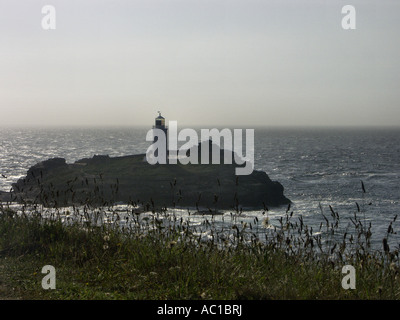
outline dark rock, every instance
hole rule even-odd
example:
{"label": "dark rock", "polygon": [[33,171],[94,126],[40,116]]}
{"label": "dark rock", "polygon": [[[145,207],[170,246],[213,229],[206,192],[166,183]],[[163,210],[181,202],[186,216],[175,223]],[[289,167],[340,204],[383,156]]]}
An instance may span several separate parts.
{"label": "dark rock", "polygon": [[10,192],[2,191],[0,189],[0,202],[11,202],[12,198],[12,194]]}
{"label": "dark rock", "polygon": [[[291,202],[283,195],[284,187],[278,182],[272,181],[265,172],[254,171],[249,175],[239,176],[235,175],[236,164],[179,164],[151,165],[146,162],[144,154],[112,158],[108,156],[96,156],[90,159],[79,160],[72,164],[67,164],[64,159],[59,158],[51,159],[37,164],[28,170],[27,176],[13,185],[13,189],[19,200],[29,201],[44,204],[48,206],[60,206],[74,204],[106,205],[120,202],[138,204],[148,210],[154,207],[192,207],[203,213],[209,210],[216,212],[220,209],[236,209],[243,208],[262,209],[266,206],[275,206],[286,205]],[[199,209],[204,207],[206,211]]]}
{"label": "dark rock", "polygon": [[34,179],[38,178],[47,172],[61,167],[65,167],[67,166],[66,161],[64,158],[53,158],[45,161],[43,161],[33,166],[29,169],[27,174],[27,178],[34,178]]}
{"label": "dark rock", "polygon": [[[40,184],[41,180],[42,180],[43,176],[50,172],[53,172],[61,168],[67,168],[66,160],[63,158],[53,158],[38,163],[30,168],[27,173],[26,177],[18,180],[17,183],[13,184],[13,188],[14,192],[19,193],[23,193],[24,187],[33,183],[36,184]],[[25,188],[25,192],[27,191]]]}

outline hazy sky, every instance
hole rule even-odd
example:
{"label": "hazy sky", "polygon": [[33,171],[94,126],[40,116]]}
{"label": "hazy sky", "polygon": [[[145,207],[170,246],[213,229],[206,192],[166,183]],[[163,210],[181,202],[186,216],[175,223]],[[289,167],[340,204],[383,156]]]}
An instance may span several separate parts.
{"label": "hazy sky", "polygon": [[[0,5],[0,125],[89,125],[93,126],[112,125],[151,125],[159,109],[168,120],[177,120],[179,126],[216,125],[224,127],[241,127],[286,125],[301,126],[328,125],[400,125],[400,1],[334,0],[262,0],[107,0],[1,0]],[[340,9],[349,3],[356,8],[356,30],[343,30],[341,23],[343,16]],[[53,5],[56,10],[56,30],[43,30],[41,24],[43,16],[41,12],[43,5]]]}

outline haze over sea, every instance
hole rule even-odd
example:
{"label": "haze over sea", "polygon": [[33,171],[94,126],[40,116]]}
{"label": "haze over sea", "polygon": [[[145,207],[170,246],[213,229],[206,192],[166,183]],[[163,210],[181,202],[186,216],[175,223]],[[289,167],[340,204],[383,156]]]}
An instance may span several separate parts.
{"label": "haze over sea", "polygon": [[[374,248],[380,249],[389,224],[399,212],[400,196],[400,129],[390,128],[359,128],[355,129],[343,128],[255,128],[255,169],[265,171],[271,179],[279,181],[285,188],[285,194],[293,203],[291,208],[294,212],[294,217],[302,215],[306,224],[317,230],[324,221],[321,211],[328,217],[330,213],[329,204],[339,213],[344,233],[350,225],[355,212],[367,224],[372,223],[372,243]],[[0,128],[0,175],[0,190],[9,191],[12,183],[24,175],[31,166],[41,161],[56,157],[64,157],[68,163],[84,158],[102,154],[117,156],[145,153],[150,143],[144,139],[149,128]],[[268,214],[271,220],[285,214],[287,208],[270,208]],[[391,234],[389,240],[390,245],[396,247],[400,245],[400,237],[396,234]],[[247,212],[242,217],[263,217],[262,212]],[[361,180],[365,184],[366,193],[361,189]],[[399,223],[397,220],[393,227],[397,232]],[[356,202],[362,211],[358,213]]]}

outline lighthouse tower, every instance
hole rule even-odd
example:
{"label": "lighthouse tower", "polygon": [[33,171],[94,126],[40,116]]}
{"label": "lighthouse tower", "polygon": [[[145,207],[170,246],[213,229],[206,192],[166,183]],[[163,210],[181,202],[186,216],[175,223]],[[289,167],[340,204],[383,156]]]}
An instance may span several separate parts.
{"label": "lighthouse tower", "polygon": [[[166,144],[167,158],[168,160],[168,136],[167,134],[168,128],[165,124],[165,118],[161,116],[161,112],[159,110],[158,113],[159,114],[157,118],[155,118],[155,124],[153,127],[153,129],[161,129],[165,134],[166,140]],[[153,143],[157,140],[155,136]]]}
{"label": "lighthouse tower", "polygon": [[158,110],[159,115],[156,119],[155,117],[155,126],[153,126],[153,128],[160,129],[164,131],[166,135],[168,129],[165,125],[165,118],[161,116],[161,112],[159,111]]}

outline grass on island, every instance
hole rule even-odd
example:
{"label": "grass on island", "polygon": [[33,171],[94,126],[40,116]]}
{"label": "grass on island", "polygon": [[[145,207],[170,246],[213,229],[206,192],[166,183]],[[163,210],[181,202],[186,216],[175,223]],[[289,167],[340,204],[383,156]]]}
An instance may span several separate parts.
{"label": "grass on island", "polygon": [[[345,234],[342,240],[324,246],[322,235],[313,235],[313,231],[304,225],[301,217],[297,217],[288,209],[285,217],[279,219],[279,226],[271,227],[267,217],[262,221],[255,219],[253,225],[244,224],[232,219],[232,225],[223,233],[219,232],[207,218],[203,219],[211,231],[211,240],[205,242],[181,219],[168,217],[169,225],[165,224],[166,212],[154,212],[146,216],[137,212],[127,212],[124,216],[118,211],[113,212],[114,223],[99,224],[88,216],[91,209],[96,216],[96,209],[85,207],[83,212],[77,209],[44,217],[43,208],[38,206],[30,213],[24,210],[18,214],[7,206],[0,206],[0,298],[45,299],[275,299],[399,299],[400,287],[398,251],[391,251],[387,247],[381,252],[372,253],[368,248],[369,230],[355,216],[354,224],[355,230],[354,237]],[[56,270],[56,290],[43,290],[41,283],[44,276],[41,272],[44,265],[53,265]],[[354,266],[356,273],[356,290],[342,288],[342,267],[348,264]],[[339,216],[333,209],[331,217],[325,217],[327,234],[334,234]],[[117,226],[122,218],[131,223],[122,228]],[[255,233],[253,228],[257,225],[262,232]],[[366,241],[353,241],[358,238]],[[232,214],[240,215],[240,211]],[[349,243],[357,244],[349,247]]]}

